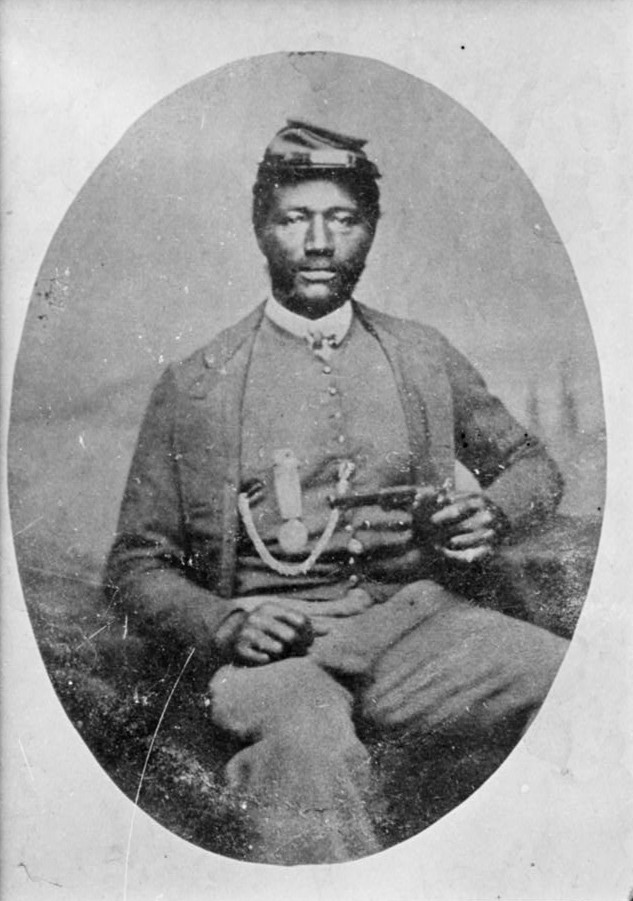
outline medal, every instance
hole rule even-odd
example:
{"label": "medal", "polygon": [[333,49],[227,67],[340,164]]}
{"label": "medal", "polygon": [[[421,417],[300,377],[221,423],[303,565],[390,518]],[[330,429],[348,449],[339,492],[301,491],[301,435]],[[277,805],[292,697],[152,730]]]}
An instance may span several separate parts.
{"label": "medal", "polygon": [[[298,471],[298,462],[292,449],[282,449],[274,453],[273,477],[278,506],[283,522],[278,532],[278,539],[281,547],[288,554],[298,553],[306,547],[308,536],[307,529],[301,520],[302,512],[301,489]],[[271,569],[283,576],[294,577],[307,574],[318,560],[327,547],[337,527],[340,516],[340,509],[332,507],[326,526],[309,555],[302,562],[290,563],[277,559],[271,554],[258,532],[251,513],[250,503],[254,486],[249,490],[242,490],[238,496],[238,509],[247,532],[261,560]],[[342,497],[349,491],[349,482],[355,468],[353,461],[343,460],[339,465],[335,496]],[[362,544],[357,542],[359,553],[363,550]],[[255,490],[261,490],[261,483],[256,483]],[[350,544],[357,540],[351,539]]]}
{"label": "medal", "polygon": [[283,523],[278,532],[278,539],[281,547],[286,553],[293,554],[298,553],[305,549],[307,543],[308,535],[307,529],[300,519],[291,519]]}

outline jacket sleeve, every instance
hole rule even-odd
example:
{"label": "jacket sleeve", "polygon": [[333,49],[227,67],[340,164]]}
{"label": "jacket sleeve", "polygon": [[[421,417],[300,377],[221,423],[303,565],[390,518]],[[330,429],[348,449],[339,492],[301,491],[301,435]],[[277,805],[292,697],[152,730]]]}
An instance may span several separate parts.
{"label": "jacket sleeve", "polygon": [[527,431],[507,410],[500,400],[489,392],[483,379],[466,358],[442,338],[448,375],[452,390],[454,410],[454,439],[457,459],[475,475],[489,500],[501,509],[513,531],[527,529],[554,512],[562,496],[563,482],[560,472],[541,442]]}
{"label": "jacket sleeve", "polygon": [[174,417],[176,401],[176,388],[173,373],[168,368],[153,392],[142,424],[122,502],[117,535],[106,567],[106,590],[111,602],[119,607],[140,633],[163,642],[170,639],[181,646],[195,647],[198,663],[214,654],[214,637],[220,623],[233,608],[230,602],[214,594],[196,580],[196,573],[188,556],[174,445]]}

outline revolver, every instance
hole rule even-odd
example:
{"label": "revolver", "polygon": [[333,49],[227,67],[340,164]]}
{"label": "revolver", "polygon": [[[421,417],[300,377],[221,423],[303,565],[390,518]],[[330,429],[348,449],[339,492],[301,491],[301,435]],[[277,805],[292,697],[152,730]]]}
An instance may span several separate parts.
{"label": "revolver", "polygon": [[331,507],[343,510],[367,506],[376,505],[385,510],[401,509],[411,511],[415,527],[419,532],[428,530],[430,516],[442,507],[451,502],[453,488],[451,479],[447,479],[442,486],[426,485],[406,485],[380,489],[378,491],[365,493],[351,492],[340,495],[328,495],[328,501]]}

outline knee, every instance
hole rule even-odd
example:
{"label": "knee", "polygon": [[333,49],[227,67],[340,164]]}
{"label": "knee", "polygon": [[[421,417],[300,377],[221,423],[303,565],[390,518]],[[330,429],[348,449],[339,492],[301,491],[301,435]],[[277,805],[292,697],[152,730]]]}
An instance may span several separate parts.
{"label": "knee", "polygon": [[260,667],[248,668],[226,666],[216,673],[209,686],[213,722],[221,728],[245,740],[252,740],[275,734],[292,736],[308,743],[323,742],[327,745],[335,734],[345,735],[351,728],[351,695],[337,682],[307,659],[281,661]]}
{"label": "knee", "polygon": [[240,737],[246,737],[249,728],[241,711],[243,705],[240,701],[248,687],[249,679],[232,666],[225,666],[216,672],[209,684],[207,692],[208,699],[211,703],[211,715],[213,724]]}

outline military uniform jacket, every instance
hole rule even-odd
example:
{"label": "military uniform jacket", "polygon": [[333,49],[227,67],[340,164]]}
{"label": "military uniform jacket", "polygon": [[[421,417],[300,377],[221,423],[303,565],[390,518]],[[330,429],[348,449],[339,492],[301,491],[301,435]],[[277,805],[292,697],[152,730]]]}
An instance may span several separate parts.
{"label": "military uniform jacket", "polygon": [[[184,361],[169,366],[155,388],[142,425],[123,500],[117,536],[106,570],[110,593],[143,631],[160,629],[197,648],[202,655],[212,653],[215,630],[232,608],[239,523],[237,497],[240,487],[241,409],[250,358],[263,311],[263,305]],[[554,510],[561,493],[560,475],[541,445],[510,415],[501,402],[489,393],[477,370],[437,331],[421,324],[394,318],[354,302],[355,316],[378,339],[392,368],[401,399],[413,457],[413,475],[417,484],[439,484],[453,475],[456,458],[470,470],[513,527],[521,528]]]}

